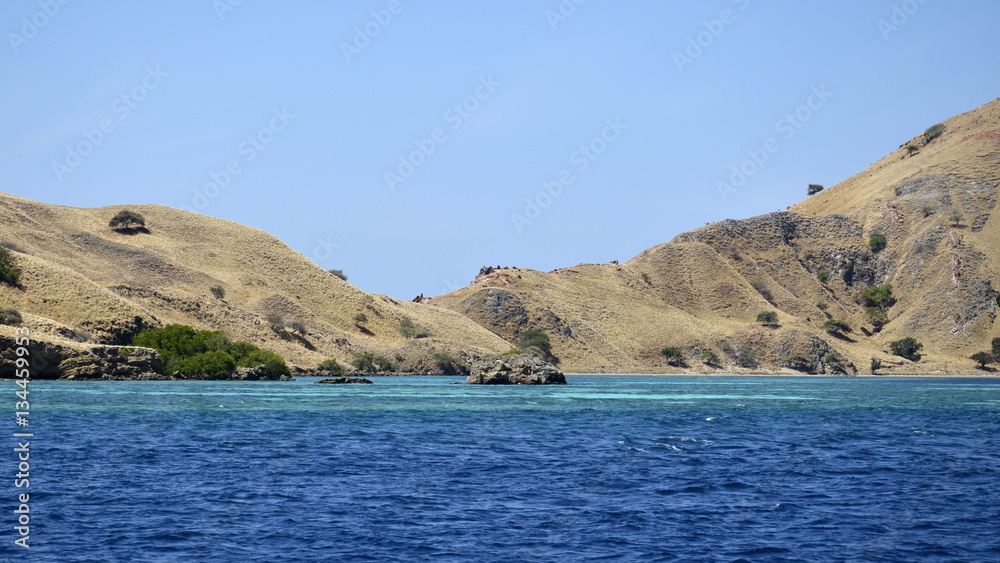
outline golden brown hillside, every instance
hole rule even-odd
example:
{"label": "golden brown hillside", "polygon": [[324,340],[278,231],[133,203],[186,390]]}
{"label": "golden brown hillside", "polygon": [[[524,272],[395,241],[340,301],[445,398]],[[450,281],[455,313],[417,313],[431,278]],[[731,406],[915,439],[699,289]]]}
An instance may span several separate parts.
{"label": "golden brown hillside", "polygon": [[[273,350],[294,363],[310,368],[331,357],[345,364],[358,352],[388,354],[403,370],[421,372],[433,370],[432,354],[443,351],[465,360],[504,351],[510,347],[503,340],[457,313],[363,292],[326,271],[267,233],[243,225],[157,205],[135,205],[82,209],[44,204],[0,193],[0,243],[14,250],[12,256],[23,272],[19,288],[0,283],[0,307],[14,307],[22,313],[35,338],[125,344],[140,329],[178,322],[203,329],[223,330],[234,337]],[[149,231],[125,234],[108,227],[109,219],[124,208],[143,214]],[[266,320],[273,313],[287,322],[300,321],[307,327],[304,335],[291,328],[276,330]],[[398,329],[407,320],[430,337],[405,338]],[[216,298],[209,289],[218,285],[224,289],[224,298]],[[354,321],[359,312],[367,317],[367,322]]]}
{"label": "golden brown hillside", "polygon": [[[992,216],[1000,177],[1000,99],[944,122],[944,133],[931,141],[919,134],[863,172],[781,213],[716,223],[675,237],[671,242],[649,249],[623,264],[586,264],[547,273],[521,269],[504,269],[481,275],[468,287],[431,300],[432,304],[458,311],[509,340],[530,327],[548,332],[563,370],[585,372],[678,372],[658,352],[668,346],[683,348],[689,371],[741,370],[740,365],[776,368],[790,365],[789,357],[803,356],[798,367],[819,372],[869,373],[872,357],[883,360],[882,373],[975,373],[971,353],[990,349],[990,338],[1000,335],[995,325],[998,292],[991,283],[1000,271],[1000,223]],[[890,283],[896,303],[884,310],[887,324],[878,331],[878,311],[871,311],[861,296],[863,289]],[[889,342],[912,336],[924,344],[921,361],[914,363],[891,354]],[[755,321],[761,311],[777,311],[780,327],[766,327]],[[845,321],[853,331],[835,335],[823,328],[829,319]],[[884,234],[887,245],[876,253],[869,245],[872,234]],[[720,365],[707,364],[698,359],[705,350],[717,354]]]}

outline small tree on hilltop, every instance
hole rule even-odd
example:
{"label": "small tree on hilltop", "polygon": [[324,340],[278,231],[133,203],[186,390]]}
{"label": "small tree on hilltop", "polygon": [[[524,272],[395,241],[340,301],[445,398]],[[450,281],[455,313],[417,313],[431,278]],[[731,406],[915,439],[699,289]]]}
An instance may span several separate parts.
{"label": "small tree on hilltop", "polygon": [[552,355],[550,339],[548,335],[539,330],[534,329],[530,329],[520,333],[518,337],[518,348],[525,351],[536,355],[546,360],[554,363],[557,359]]}
{"label": "small tree on hilltop", "polygon": [[824,190],[824,186],[816,184],[808,184],[807,195],[810,196],[814,195]]}
{"label": "small tree on hilltop", "polygon": [[128,210],[120,210],[109,222],[109,227],[117,231],[126,232],[134,231],[145,228],[145,218],[139,213]]}
{"label": "small tree on hilltop", "polygon": [[348,277],[347,276],[343,271],[344,270],[336,269],[332,269],[328,270],[328,272],[333,275],[343,280],[343,281],[347,281]]}
{"label": "small tree on hilltop", "polygon": [[941,136],[945,130],[945,126],[943,123],[939,123],[930,127],[926,130],[923,135],[927,143],[928,143]]}

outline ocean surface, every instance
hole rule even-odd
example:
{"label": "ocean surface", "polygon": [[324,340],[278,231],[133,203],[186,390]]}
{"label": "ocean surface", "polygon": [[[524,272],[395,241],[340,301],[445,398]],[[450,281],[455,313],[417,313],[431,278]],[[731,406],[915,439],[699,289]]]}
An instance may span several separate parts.
{"label": "ocean surface", "polygon": [[[449,386],[455,377],[376,378],[376,385],[314,385],[314,378],[290,382],[31,382],[29,427],[14,425],[14,382],[0,382],[8,398],[10,432],[30,431],[30,488],[14,488],[17,439],[10,437],[0,465],[4,475],[1,561],[902,561],[1000,561],[1000,379],[923,379],[739,377],[571,377],[567,386]],[[17,493],[30,493],[30,549],[15,546]]]}

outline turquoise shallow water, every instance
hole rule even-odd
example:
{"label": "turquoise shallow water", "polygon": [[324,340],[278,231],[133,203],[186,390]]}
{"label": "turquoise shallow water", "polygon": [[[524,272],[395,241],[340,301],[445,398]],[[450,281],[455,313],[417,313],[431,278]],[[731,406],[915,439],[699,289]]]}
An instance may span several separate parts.
{"label": "turquoise shallow water", "polygon": [[[0,559],[7,561],[288,561],[356,560],[889,561],[1000,561],[1000,381],[984,379],[569,377],[570,386],[481,387],[449,384],[457,377],[378,378],[375,385],[320,386],[307,379],[288,383],[186,382],[31,382],[31,546],[28,552],[13,545],[16,458],[14,437],[3,459],[6,524]],[[13,407],[14,382],[0,382]]]}

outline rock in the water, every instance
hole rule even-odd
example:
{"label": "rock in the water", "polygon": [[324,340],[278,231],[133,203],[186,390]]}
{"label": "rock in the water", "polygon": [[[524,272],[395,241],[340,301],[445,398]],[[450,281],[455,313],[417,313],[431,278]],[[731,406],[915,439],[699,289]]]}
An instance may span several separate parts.
{"label": "rock in the water", "polygon": [[[66,379],[73,380],[96,379],[165,379],[162,359],[156,351],[148,348],[49,342],[32,338],[27,346],[31,377],[35,379]],[[15,374],[15,351],[18,347],[14,338],[0,335],[0,378],[13,378]]]}
{"label": "rock in the water", "polygon": [[264,365],[260,365],[253,368],[237,367],[233,373],[228,377],[229,380],[248,381],[289,381],[293,379],[286,375],[273,372]]}
{"label": "rock in the water", "polygon": [[498,358],[493,360],[481,360],[474,363],[466,382],[470,384],[491,384],[495,385],[510,384],[565,384],[566,380],[564,374],[554,366],[534,356],[528,355],[518,355]]}
{"label": "rock in the water", "polygon": [[322,384],[373,384],[373,381],[362,378],[351,378],[344,376],[340,377],[324,379],[316,382]]}

